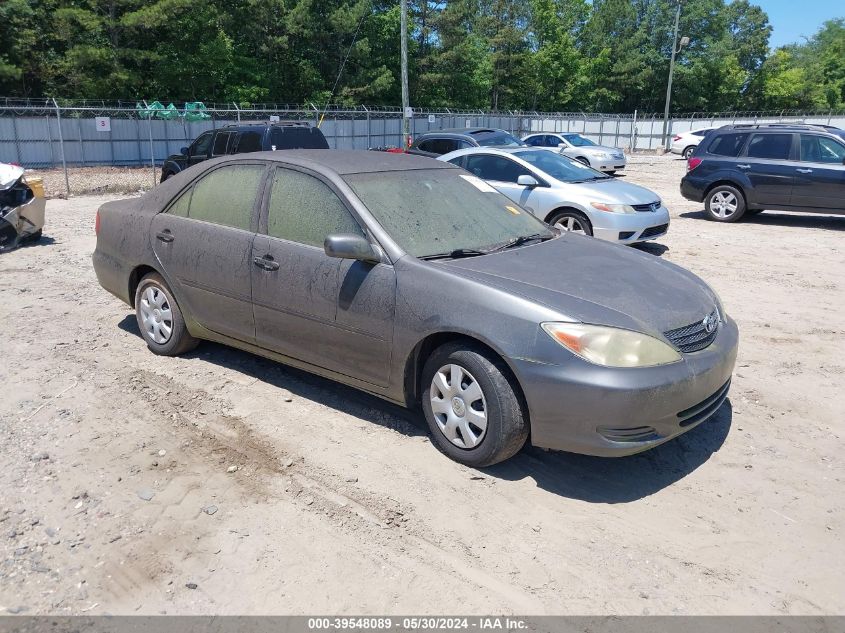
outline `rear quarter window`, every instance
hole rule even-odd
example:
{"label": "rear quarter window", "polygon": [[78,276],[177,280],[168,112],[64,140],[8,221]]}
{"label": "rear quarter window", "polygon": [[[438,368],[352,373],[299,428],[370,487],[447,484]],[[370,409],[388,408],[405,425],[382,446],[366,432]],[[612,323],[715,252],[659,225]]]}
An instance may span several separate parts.
{"label": "rear quarter window", "polygon": [[749,135],[748,133],[727,133],[715,136],[707,149],[708,153],[720,156],[738,157]]}
{"label": "rear quarter window", "polygon": [[237,146],[236,153],[245,153],[261,151],[262,149],[262,134],[257,131],[243,131],[240,135]]}

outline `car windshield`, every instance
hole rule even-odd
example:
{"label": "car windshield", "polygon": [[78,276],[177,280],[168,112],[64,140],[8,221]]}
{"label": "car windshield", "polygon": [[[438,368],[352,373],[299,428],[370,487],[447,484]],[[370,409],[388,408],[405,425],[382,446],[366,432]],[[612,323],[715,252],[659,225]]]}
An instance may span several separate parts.
{"label": "car windshield", "polygon": [[592,146],[596,146],[597,144],[590,140],[580,135],[576,134],[567,134],[562,136],[572,145],[577,147]]}
{"label": "car windshield", "polygon": [[579,162],[558,154],[542,150],[515,151],[513,155],[529,163],[542,172],[558,180],[565,182],[581,182],[595,180],[609,179],[610,177]]}
{"label": "car windshield", "polygon": [[460,169],[425,169],[346,175],[344,179],[377,220],[402,249],[417,258],[460,251],[487,251],[521,237],[536,236],[549,239],[555,235],[544,224],[482,180]]}
{"label": "car windshield", "polygon": [[505,132],[494,132],[475,135],[472,136],[480,146],[489,146],[512,147],[525,146],[524,142]]}

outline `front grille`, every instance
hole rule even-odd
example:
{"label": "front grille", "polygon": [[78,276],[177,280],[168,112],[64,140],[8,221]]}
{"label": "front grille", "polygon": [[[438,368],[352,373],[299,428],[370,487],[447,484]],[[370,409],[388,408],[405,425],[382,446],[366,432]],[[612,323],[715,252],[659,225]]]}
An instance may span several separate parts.
{"label": "front grille", "polygon": [[[717,336],[718,330],[719,317],[718,310],[714,309],[708,316],[701,320],[692,324],[664,332],[664,336],[677,348],[684,353],[690,353],[702,350],[709,346]],[[706,322],[712,322],[715,318],[716,325],[711,332],[707,331]]]}
{"label": "front grille", "polygon": [[643,232],[640,237],[643,238],[655,237],[664,233],[668,230],[668,224],[663,224],[656,226],[647,228]]}
{"label": "front grille", "polygon": [[660,201],[645,204],[632,205],[633,209],[638,212],[656,212],[660,207]]}
{"label": "front grille", "polygon": [[730,387],[730,380],[728,380],[719,390],[701,402],[696,405],[678,413],[679,423],[681,427],[687,427],[700,422],[708,418],[712,415],[719,409],[726,398]]}

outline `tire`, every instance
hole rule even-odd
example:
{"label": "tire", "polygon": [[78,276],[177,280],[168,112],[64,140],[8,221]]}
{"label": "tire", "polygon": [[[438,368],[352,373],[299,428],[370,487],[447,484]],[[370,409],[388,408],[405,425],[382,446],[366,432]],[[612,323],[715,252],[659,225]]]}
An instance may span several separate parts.
{"label": "tire", "polygon": [[172,176],[175,175],[173,172],[167,171],[163,172],[160,181],[160,183],[162,183]]}
{"label": "tire", "polygon": [[[442,452],[455,461],[476,468],[493,465],[511,457],[521,450],[528,438],[529,426],[518,386],[504,362],[480,346],[467,342],[457,342],[444,345],[436,349],[426,361],[422,375],[422,408],[430,429],[433,443]],[[485,422],[484,428],[475,425],[473,419]],[[459,387],[455,387],[455,377],[459,377]],[[466,415],[471,410],[475,412],[475,416]],[[470,403],[464,399],[474,398]]]}
{"label": "tire", "polygon": [[728,223],[740,220],[744,215],[746,208],[744,197],[740,190],[733,186],[729,185],[719,185],[710,190],[705,199],[705,208],[708,218],[715,221]]}
{"label": "tire", "polygon": [[692,155],[696,148],[696,146],[689,146],[684,149],[682,153],[682,157],[685,159],[689,159]]}
{"label": "tire", "polygon": [[587,216],[579,211],[571,209],[555,212],[549,219],[547,223],[560,230],[583,234],[589,236],[593,236],[593,231],[591,223]]}
{"label": "tire", "polygon": [[38,242],[41,238],[44,230],[40,229],[35,232],[27,236],[20,241],[23,243],[34,243]]}
{"label": "tire", "polygon": [[577,157],[574,159],[589,167],[591,166],[591,165],[588,159],[582,156],[583,157]]}
{"label": "tire", "polygon": [[150,351],[157,355],[174,356],[182,354],[195,348],[200,342],[188,332],[183,316],[172,292],[162,277],[156,273],[149,273],[139,282],[135,295],[136,320],[142,335]]}

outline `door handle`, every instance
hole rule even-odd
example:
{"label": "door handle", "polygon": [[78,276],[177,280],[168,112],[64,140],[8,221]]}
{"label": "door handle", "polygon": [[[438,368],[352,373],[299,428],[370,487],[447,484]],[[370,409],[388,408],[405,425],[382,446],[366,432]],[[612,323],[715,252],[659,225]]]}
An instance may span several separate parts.
{"label": "door handle", "polygon": [[797,168],[796,170],[797,172],[805,174],[812,173],[813,170],[808,168]]}
{"label": "door handle", "polygon": [[175,238],[172,234],[169,229],[165,229],[165,230],[156,234],[157,239],[163,242],[168,243],[173,242]]}
{"label": "door handle", "polygon": [[738,163],[737,168],[742,169],[750,169],[752,165],[748,164],[739,164]]}
{"label": "door handle", "polygon": [[256,256],[253,260],[254,264],[263,269],[269,271],[273,271],[278,270],[280,266],[278,262],[274,261],[271,256],[267,255],[266,256],[260,257]]}

